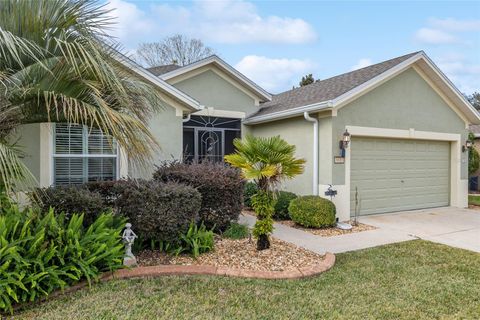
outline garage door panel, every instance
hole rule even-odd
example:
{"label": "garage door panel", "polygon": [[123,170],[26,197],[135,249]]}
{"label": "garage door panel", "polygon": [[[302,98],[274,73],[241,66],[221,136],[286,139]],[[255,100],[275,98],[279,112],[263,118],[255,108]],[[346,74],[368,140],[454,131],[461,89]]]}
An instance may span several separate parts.
{"label": "garage door panel", "polygon": [[353,215],[355,204],[355,187],[357,187],[361,204],[361,214],[371,214],[449,205],[450,176],[449,172],[450,162],[450,146],[448,142],[391,139],[359,138],[353,137],[351,145],[351,210]]}

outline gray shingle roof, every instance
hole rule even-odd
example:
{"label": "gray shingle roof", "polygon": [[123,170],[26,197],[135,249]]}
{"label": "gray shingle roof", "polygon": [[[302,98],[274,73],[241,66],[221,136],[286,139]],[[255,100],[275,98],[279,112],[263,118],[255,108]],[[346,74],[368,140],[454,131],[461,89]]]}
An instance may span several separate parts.
{"label": "gray shingle roof", "polygon": [[356,70],[336,76],[302,87],[297,88],[272,96],[272,100],[262,104],[260,109],[255,113],[248,117],[251,118],[277,112],[284,111],[316,103],[332,100],[379,75],[420,52],[415,52]]}
{"label": "gray shingle roof", "polygon": [[480,125],[470,125],[469,127],[470,131],[474,133],[475,134],[480,134]]}
{"label": "gray shingle roof", "polygon": [[157,76],[170,72],[177,69],[182,68],[179,66],[174,64],[170,64],[168,65],[163,65],[150,68],[147,69],[148,71]]}

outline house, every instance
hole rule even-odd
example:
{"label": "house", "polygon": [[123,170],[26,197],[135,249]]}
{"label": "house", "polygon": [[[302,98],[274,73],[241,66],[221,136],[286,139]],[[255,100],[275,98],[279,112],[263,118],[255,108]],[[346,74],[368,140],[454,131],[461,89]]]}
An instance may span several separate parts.
{"label": "house", "polygon": [[[275,95],[271,95],[217,56],[213,56],[183,67],[172,65],[156,67],[146,70],[125,58],[120,59],[124,65],[155,86],[163,93],[170,108],[151,118],[149,126],[163,148],[157,152],[156,161],[183,157],[187,160],[200,160],[206,158],[221,162],[224,155],[233,152],[233,140],[247,133],[264,137],[278,135],[297,147],[297,156],[307,160],[304,174],[284,184],[282,188],[300,194],[317,194],[323,197],[330,184],[337,193],[333,200],[336,205],[339,220],[348,220],[357,210],[360,215],[442,206],[466,207],[468,191],[467,153],[461,148],[466,143],[469,125],[480,124],[480,116],[424,52],[416,52]],[[24,159],[42,185],[77,183],[90,180],[119,178],[126,176],[149,178],[153,170],[141,171],[132,169],[122,151],[107,147],[100,132],[90,132],[85,128],[70,128],[63,125],[38,124],[24,127],[22,141],[29,156]],[[98,145],[89,149],[91,143]]]}
{"label": "house", "polygon": [[[480,153],[480,125],[471,125],[470,128],[470,132],[473,134],[474,138],[474,142],[473,146],[476,150],[476,151]],[[478,170],[470,175],[469,184],[469,190],[472,191],[480,191],[479,184],[480,169],[478,169]]]}

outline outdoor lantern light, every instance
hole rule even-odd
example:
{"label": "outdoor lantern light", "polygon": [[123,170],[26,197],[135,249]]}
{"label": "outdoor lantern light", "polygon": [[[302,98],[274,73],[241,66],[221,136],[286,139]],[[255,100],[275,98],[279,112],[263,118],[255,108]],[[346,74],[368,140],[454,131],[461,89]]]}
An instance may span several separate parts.
{"label": "outdoor lantern light", "polygon": [[345,130],[344,134],[343,132],[343,137],[341,141],[339,143],[339,147],[341,151],[341,157],[345,158],[345,149],[349,147],[348,146],[351,138],[350,132],[349,134],[348,130]]}
{"label": "outdoor lantern light", "polygon": [[344,148],[348,148],[348,145],[350,141],[351,137],[350,132],[349,134],[348,130],[344,130],[346,131],[343,134],[343,146]]}
{"label": "outdoor lantern light", "polygon": [[462,152],[465,152],[472,147],[473,147],[473,142],[470,140],[468,140],[466,141],[464,146],[462,146]]}

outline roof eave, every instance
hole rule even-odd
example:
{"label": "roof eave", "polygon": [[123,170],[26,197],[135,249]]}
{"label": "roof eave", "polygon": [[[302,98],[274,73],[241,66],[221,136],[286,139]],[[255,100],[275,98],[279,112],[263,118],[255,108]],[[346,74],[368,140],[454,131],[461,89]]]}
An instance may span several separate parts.
{"label": "roof eave", "polygon": [[322,111],[333,110],[333,105],[330,100],[326,101],[299,107],[292,109],[258,116],[254,116],[243,121],[244,124],[257,124],[264,123],[277,120],[290,118],[303,115],[304,112],[317,112]]}
{"label": "roof eave", "polygon": [[192,111],[197,111],[202,109],[201,104],[197,101],[155,75],[148,71],[142,67],[134,63],[129,59],[119,52],[118,54],[114,55],[114,59],[140,76],[147,80],[178,100],[188,109]]}

